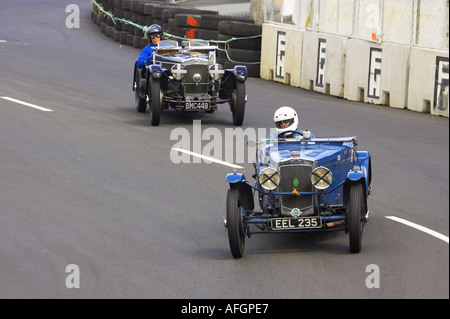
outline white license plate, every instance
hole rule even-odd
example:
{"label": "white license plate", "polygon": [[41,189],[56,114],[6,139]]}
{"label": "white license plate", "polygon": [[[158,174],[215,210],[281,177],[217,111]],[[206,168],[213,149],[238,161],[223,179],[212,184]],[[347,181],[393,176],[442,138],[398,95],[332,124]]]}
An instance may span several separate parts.
{"label": "white license plate", "polygon": [[210,108],[210,102],[208,101],[187,101],[185,107],[186,110],[209,110]]}
{"label": "white license plate", "polygon": [[280,230],[301,229],[306,229],[321,228],[322,226],[321,218],[317,216],[313,216],[309,217],[289,218],[273,218],[271,221],[272,230]]}

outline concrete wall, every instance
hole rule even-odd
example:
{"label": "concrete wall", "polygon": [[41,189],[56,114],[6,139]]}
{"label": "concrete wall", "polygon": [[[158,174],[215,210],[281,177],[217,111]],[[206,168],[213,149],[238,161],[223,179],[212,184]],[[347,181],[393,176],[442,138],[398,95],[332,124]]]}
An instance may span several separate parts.
{"label": "concrete wall", "polygon": [[263,29],[260,73],[262,78],[355,101],[385,105],[396,108],[405,109],[449,117],[448,87],[449,83],[449,51],[433,50],[415,47],[355,39],[316,32],[307,31],[279,24],[265,23]]}
{"label": "concrete wall", "polygon": [[362,101],[368,103],[381,104],[399,108],[406,108],[407,104],[407,97],[410,47],[388,44],[382,45],[366,41],[354,39],[348,39],[347,56],[345,67],[345,81],[344,98],[351,100]]}
{"label": "concrete wall", "polygon": [[302,50],[304,32],[296,28],[292,28],[288,27],[278,28],[266,23],[263,26],[263,35],[262,40],[260,77],[264,78],[298,87],[299,87],[301,82],[300,78],[301,72]]}
{"label": "concrete wall", "polygon": [[449,52],[444,52],[436,50],[412,48],[410,58],[410,76],[408,90],[408,109],[415,111],[424,112],[449,117],[449,103],[448,96],[449,74]]}
{"label": "concrete wall", "polygon": [[343,37],[335,36],[313,32],[303,32],[303,58],[300,77],[301,77],[301,88],[312,90],[322,93],[329,94],[343,98],[344,90],[344,85],[347,38]]}

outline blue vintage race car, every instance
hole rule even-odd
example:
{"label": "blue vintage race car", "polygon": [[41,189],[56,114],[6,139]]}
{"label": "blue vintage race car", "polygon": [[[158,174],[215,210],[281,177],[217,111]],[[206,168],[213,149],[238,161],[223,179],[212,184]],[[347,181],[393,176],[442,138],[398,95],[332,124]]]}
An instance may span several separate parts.
{"label": "blue vintage race car", "polygon": [[[255,183],[250,183],[242,173],[231,173],[225,176],[230,186],[227,196],[225,227],[227,228],[231,252],[234,259],[244,256],[245,239],[255,233],[320,231],[341,229],[349,234],[350,253],[358,253],[361,249],[361,241],[364,226],[368,219],[367,198],[370,192],[372,175],[371,170],[371,158],[368,151],[356,151],[357,142],[355,137],[316,138],[307,138],[309,132],[305,131],[303,138],[284,138],[293,131],[288,131],[274,138],[263,140],[257,143],[257,163],[255,163]],[[255,210],[255,190],[259,201],[260,210]]]}

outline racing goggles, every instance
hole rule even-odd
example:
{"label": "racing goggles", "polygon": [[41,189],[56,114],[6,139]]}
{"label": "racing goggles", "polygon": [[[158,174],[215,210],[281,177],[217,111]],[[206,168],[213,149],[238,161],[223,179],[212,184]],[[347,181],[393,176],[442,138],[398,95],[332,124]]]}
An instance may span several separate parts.
{"label": "racing goggles", "polygon": [[150,39],[158,38],[162,38],[162,34],[160,33],[154,33],[149,35]]}
{"label": "racing goggles", "polygon": [[286,128],[293,124],[294,119],[286,119],[288,120],[284,120],[275,122],[276,127],[280,129],[282,128]]}

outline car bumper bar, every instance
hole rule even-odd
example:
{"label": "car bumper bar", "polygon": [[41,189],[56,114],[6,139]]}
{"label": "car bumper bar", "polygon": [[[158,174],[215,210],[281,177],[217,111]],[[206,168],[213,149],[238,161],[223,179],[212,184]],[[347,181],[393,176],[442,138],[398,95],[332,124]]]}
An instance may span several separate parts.
{"label": "car bumper bar", "polygon": [[[300,228],[290,229],[282,229],[272,230],[272,219],[279,219],[278,217],[268,216],[244,216],[244,222],[248,227],[248,234],[266,233],[270,233],[274,232],[278,233],[291,232],[312,232],[317,231],[336,230],[341,229],[345,227],[346,219],[346,215],[336,215],[332,216],[320,216],[321,222],[321,227],[298,229]],[[310,217],[315,217],[313,216],[307,216]]]}

